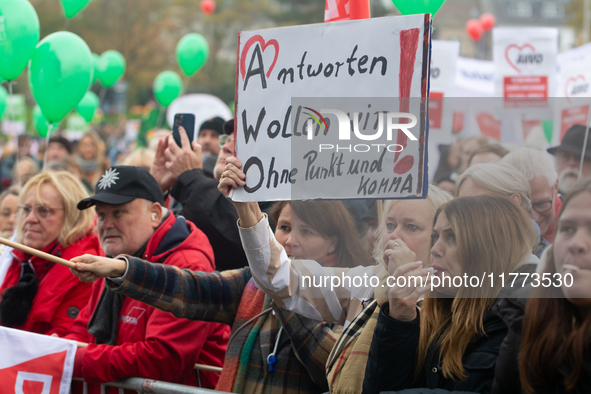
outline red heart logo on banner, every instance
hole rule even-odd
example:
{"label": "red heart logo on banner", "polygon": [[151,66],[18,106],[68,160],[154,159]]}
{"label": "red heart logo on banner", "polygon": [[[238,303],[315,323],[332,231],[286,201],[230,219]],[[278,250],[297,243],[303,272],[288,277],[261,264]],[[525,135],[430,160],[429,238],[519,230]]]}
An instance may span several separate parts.
{"label": "red heart logo on banner", "polygon": [[240,58],[240,71],[243,81],[245,77],[246,67],[245,65],[246,57],[251,46],[256,43],[260,43],[259,44],[263,53],[270,44],[274,47],[275,51],[275,55],[273,61],[266,74],[267,79],[269,77],[275,65],[278,58],[279,50],[279,45],[276,39],[272,39],[270,40],[265,43],[265,42],[261,35],[255,35],[248,40],[244,46]]}
{"label": "red heart logo on banner", "polygon": [[509,65],[513,68],[518,72],[521,73],[521,71],[510,59],[508,55],[509,54],[509,50],[514,48],[519,50],[517,51],[521,51],[526,48],[532,49],[530,50],[535,53],[535,48],[530,44],[524,44],[523,46],[519,46],[515,44],[511,44],[506,47],[505,53],[505,57]]}
{"label": "red heart logo on banner", "polygon": [[581,81],[585,82],[586,80],[584,76],[582,75],[578,75],[574,77],[569,77],[565,82],[564,93],[567,98],[570,104],[570,96],[568,90],[569,85],[571,82],[575,82],[580,79]]}

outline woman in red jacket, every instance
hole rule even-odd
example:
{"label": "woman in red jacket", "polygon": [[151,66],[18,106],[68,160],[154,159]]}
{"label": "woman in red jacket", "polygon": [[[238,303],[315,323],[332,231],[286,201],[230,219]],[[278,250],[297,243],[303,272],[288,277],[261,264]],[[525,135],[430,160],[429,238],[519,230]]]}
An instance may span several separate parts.
{"label": "woman in red jacket", "polygon": [[[66,335],[81,309],[86,305],[91,293],[91,285],[79,281],[71,275],[68,268],[14,249],[12,262],[0,287],[0,325],[48,335],[55,334],[61,336]],[[88,194],[79,180],[67,172],[48,173],[44,172],[29,180],[20,192],[17,219],[17,241],[25,245],[68,260],[72,258],[86,253],[101,254],[98,238],[92,231],[95,215],[94,210],[79,211],[75,206],[80,200],[86,198]]]}

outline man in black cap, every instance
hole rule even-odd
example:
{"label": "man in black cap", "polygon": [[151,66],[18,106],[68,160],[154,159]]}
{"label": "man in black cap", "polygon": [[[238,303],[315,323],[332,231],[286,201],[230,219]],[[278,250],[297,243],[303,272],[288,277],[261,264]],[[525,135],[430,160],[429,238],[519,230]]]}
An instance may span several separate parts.
{"label": "man in black cap", "polygon": [[[225,166],[225,158],[235,155],[234,144],[234,119],[224,123],[223,134],[220,139],[220,151],[213,171],[214,179],[208,178],[203,169],[202,162],[203,158],[200,144],[191,144],[183,128],[179,128],[181,137],[182,147],[178,147],[171,136],[160,141],[156,151],[156,156],[150,171],[164,192],[170,190],[171,196],[177,200],[183,207],[180,213],[192,222],[207,235],[214,251],[216,266],[219,271],[241,268],[248,265],[241,241],[237,226],[238,215],[232,203],[217,190],[218,182]],[[268,213],[271,203],[259,203],[262,210]]]}
{"label": "man in black cap", "polygon": [[558,174],[559,188],[560,193],[566,194],[578,180],[581,157],[581,153],[584,152],[584,160],[582,169],[581,178],[591,177],[591,141],[587,141],[586,147],[583,147],[586,133],[586,126],[577,124],[570,127],[566,132],[559,146],[548,148],[547,151],[556,157],[556,170]]}
{"label": "man in black cap", "polygon": [[[178,319],[171,314],[149,307],[142,303],[112,292],[104,284],[104,280],[100,279],[93,284],[92,294],[88,304],[80,313],[67,338],[91,344],[77,350],[74,366],[74,377],[82,377],[89,383],[109,382],[127,377],[136,376],[197,386],[199,380],[204,387],[214,388],[218,378],[217,374],[201,371],[198,378],[193,369],[196,362],[211,365],[222,366],[229,328],[220,324]],[[194,271],[211,272],[215,270],[213,252],[205,235],[190,222],[173,214],[163,207],[164,196],[156,181],[145,168],[129,166],[114,166],[106,171],[96,185],[96,194],[79,202],[78,209],[82,210],[96,205],[97,227],[101,247],[107,256],[130,255],[155,263],[167,264]]]}
{"label": "man in black cap", "polygon": [[217,156],[220,150],[220,145],[219,141],[220,135],[225,134],[223,128],[224,120],[220,117],[214,117],[203,122],[200,126],[197,139],[197,143],[201,145],[203,154]]}

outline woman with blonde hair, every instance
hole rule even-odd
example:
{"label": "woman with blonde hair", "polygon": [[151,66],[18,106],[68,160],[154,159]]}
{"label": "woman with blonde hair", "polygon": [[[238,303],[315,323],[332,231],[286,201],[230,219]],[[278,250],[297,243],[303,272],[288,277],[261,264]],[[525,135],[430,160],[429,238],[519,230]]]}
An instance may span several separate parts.
{"label": "woman with blonde hair", "polygon": [[[420,262],[410,262],[390,271],[399,286],[388,287],[388,302],[382,306],[370,350],[362,391],[367,394],[415,388],[422,388],[487,393],[491,391],[496,361],[500,345],[507,333],[507,326],[490,310],[503,286],[500,275],[508,278],[529,253],[535,239],[535,232],[525,211],[509,199],[501,197],[482,196],[466,198],[458,198],[442,206],[436,214],[431,243],[431,267],[425,269]],[[418,299],[425,297],[420,312],[417,306]],[[471,278],[460,283],[456,279]],[[473,278],[477,278],[483,283],[476,283]]]}
{"label": "woman with blonde hair", "polygon": [[[14,249],[13,259],[0,286],[0,325],[48,335],[56,333],[60,336],[67,334],[78,313],[86,304],[90,296],[91,286],[81,282],[71,275],[68,268]],[[30,179],[20,192],[17,219],[17,242],[33,248],[68,260],[83,253],[101,254],[98,238],[92,231],[95,217],[94,210],[79,211],[76,206],[79,201],[89,196],[79,180],[67,172],[44,172]]]}
{"label": "woman with blonde hair", "polygon": [[87,181],[91,185],[95,185],[104,172],[110,167],[108,160],[105,155],[105,144],[98,134],[93,131],[88,131],[79,141],[77,147],[76,161],[81,170],[81,177]]}
{"label": "woman with blonde hair", "polygon": [[[16,214],[18,202],[19,190],[18,186],[13,186],[0,194],[0,236],[4,238],[10,239],[14,232],[14,227],[16,219]],[[0,245],[0,250],[3,250],[3,245]]]}

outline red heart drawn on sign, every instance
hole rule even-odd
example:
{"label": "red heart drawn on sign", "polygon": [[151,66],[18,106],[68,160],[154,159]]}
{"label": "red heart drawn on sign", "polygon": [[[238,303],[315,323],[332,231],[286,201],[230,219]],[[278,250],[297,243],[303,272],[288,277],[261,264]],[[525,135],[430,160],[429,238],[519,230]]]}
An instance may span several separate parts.
{"label": "red heart drawn on sign", "polygon": [[568,90],[568,89],[570,82],[575,82],[580,79],[581,81],[585,82],[586,80],[584,76],[582,75],[578,75],[574,77],[569,77],[565,82],[564,90],[565,98],[566,96],[570,104],[570,96]]}
{"label": "red heart drawn on sign", "polygon": [[509,65],[513,68],[518,72],[521,73],[521,71],[510,59],[508,55],[509,54],[509,50],[514,48],[519,50],[520,51],[521,51],[526,48],[532,49],[530,50],[535,53],[535,48],[530,44],[524,44],[523,46],[519,46],[515,44],[511,44],[506,47],[505,53],[505,57]]}
{"label": "red heart drawn on sign", "polygon": [[260,43],[259,44],[263,53],[267,47],[271,44],[275,49],[275,55],[273,61],[266,74],[267,79],[269,77],[277,61],[279,52],[279,45],[276,39],[271,39],[265,43],[265,42],[261,35],[255,35],[248,40],[245,44],[242,51],[240,58],[240,72],[244,81],[246,69],[245,71],[246,65],[245,67],[246,56],[251,46],[256,43]]}

